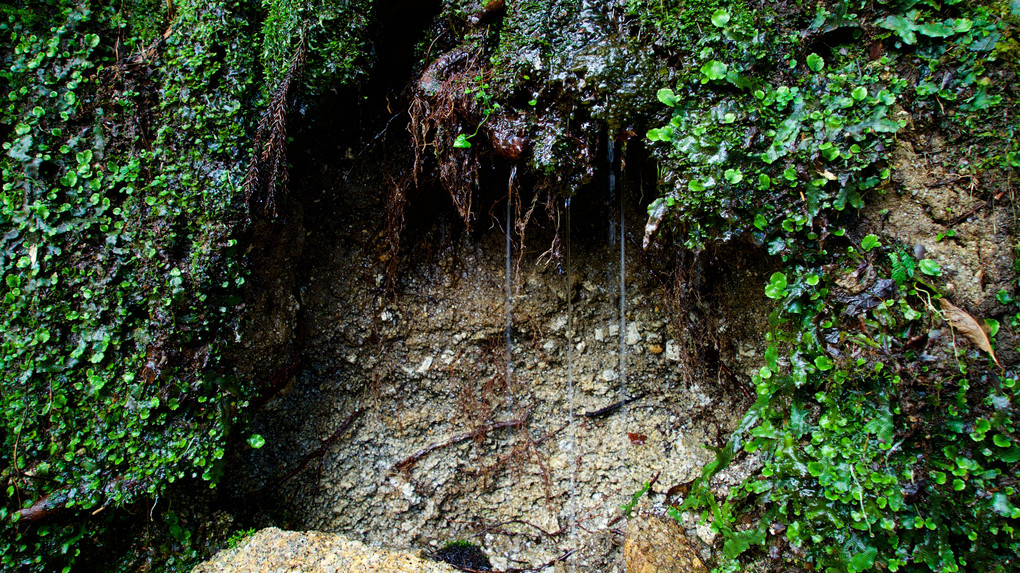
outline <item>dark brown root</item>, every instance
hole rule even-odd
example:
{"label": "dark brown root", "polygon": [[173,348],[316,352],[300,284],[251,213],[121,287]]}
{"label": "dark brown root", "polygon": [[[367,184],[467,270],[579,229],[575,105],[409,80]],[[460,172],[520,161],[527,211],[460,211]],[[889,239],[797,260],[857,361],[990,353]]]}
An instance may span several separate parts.
{"label": "dark brown root", "polygon": [[297,76],[303,64],[306,50],[303,39],[295,48],[287,72],[271,95],[269,104],[261,119],[257,131],[251,157],[243,186],[249,217],[256,212],[265,217],[274,218],[276,214],[276,193],[286,194],[289,175],[286,160],[286,155],[288,96],[293,79]]}
{"label": "dark brown root", "polygon": [[704,374],[706,348],[714,344],[711,330],[701,315],[700,307],[701,303],[700,286],[703,280],[699,255],[691,251],[679,250],[674,256],[672,276],[668,279],[666,301],[673,330],[676,334],[675,339],[684,368],[679,369],[683,381],[688,385]]}
{"label": "dark brown root", "polygon": [[401,242],[405,221],[405,209],[407,202],[407,191],[411,184],[412,176],[406,175],[398,179],[391,176],[390,183],[390,191],[386,207],[386,226],[384,232],[386,244],[380,258],[385,266],[386,272],[387,288],[390,293],[394,293],[398,268]]}
{"label": "dark brown root", "polygon": [[502,421],[489,424],[471,431],[455,435],[441,442],[432,444],[416,452],[395,465],[393,470],[407,473],[422,459],[434,451],[465,441],[478,438],[493,430],[514,427],[522,427],[526,422],[526,417],[521,419]]}
{"label": "dark brown root", "polygon": [[459,136],[476,133],[481,117],[478,104],[468,91],[487,75],[481,65],[482,53],[458,50],[441,56],[425,70],[415,86],[413,99],[409,109],[411,119],[409,127],[414,145],[414,183],[418,184],[418,177],[423,171],[423,157],[430,146],[438,164],[439,180],[450,196],[455,207],[468,227],[473,219],[472,202],[474,192],[478,185],[478,152],[476,148],[455,147]]}

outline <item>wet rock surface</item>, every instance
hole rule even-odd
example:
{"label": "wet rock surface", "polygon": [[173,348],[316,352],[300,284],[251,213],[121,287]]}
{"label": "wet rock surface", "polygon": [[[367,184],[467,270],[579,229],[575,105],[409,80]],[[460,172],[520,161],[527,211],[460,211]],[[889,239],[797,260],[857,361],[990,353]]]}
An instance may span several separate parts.
{"label": "wet rock surface", "polygon": [[[620,507],[647,481],[655,482],[647,503],[663,504],[667,488],[693,479],[713,454],[703,444],[723,444],[750,399],[721,368],[710,377],[692,375],[676,328],[659,283],[636,248],[641,236],[628,237],[625,322],[619,321],[619,243],[610,244],[604,231],[577,233],[571,246],[571,285],[567,280],[565,260],[538,256],[552,241],[552,233],[536,224],[522,255],[516,242],[512,254],[509,314],[511,345],[506,344],[507,313],[505,239],[499,224],[473,234],[462,231],[452,209],[425,226],[408,249],[395,290],[390,292],[378,253],[379,227],[370,204],[360,204],[379,181],[367,177],[344,192],[351,200],[322,193],[322,210],[306,207],[305,274],[299,288],[300,320],[305,342],[301,366],[290,385],[260,410],[250,429],[266,438],[265,448],[238,452],[226,481],[250,524],[337,532],[370,544],[436,549],[461,539],[480,545],[497,571],[515,567],[575,567],[583,570],[622,571],[623,522]],[[759,366],[764,316],[717,316],[712,323],[722,356],[739,378]],[[769,270],[731,262],[732,277],[716,277],[705,295],[720,300],[759,290]],[[640,234],[643,213],[636,207],[626,228]]]}

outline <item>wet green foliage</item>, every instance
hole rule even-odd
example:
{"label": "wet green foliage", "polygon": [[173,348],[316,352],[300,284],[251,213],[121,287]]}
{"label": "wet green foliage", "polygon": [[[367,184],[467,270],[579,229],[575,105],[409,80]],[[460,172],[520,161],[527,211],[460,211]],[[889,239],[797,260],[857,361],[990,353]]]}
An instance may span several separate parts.
{"label": "wet green foliage", "polygon": [[[0,267],[3,303],[0,319],[0,387],[0,482],[4,486],[0,518],[0,563],[5,570],[57,571],[73,566],[83,548],[102,542],[102,533],[119,508],[144,500],[147,508],[177,480],[217,481],[229,429],[241,416],[252,381],[232,380],[222,350],[238,338],[244,282],[245,200],[240,190],[252,127],[269,93],[263,78],[279,71],[259,56],[264,46],[285,45],[291,38],[259,37],[259,29],[277,32],[277,21],[261,22],[257,4],[241,0],[177,1],[170,16],[164,2],[53,2],[45,13],[3,5],[0,129],[4,153],[0,160]],[[312,47],[310,79],[352,78],[352,44],[337,44],[337,37],[353,38],[360,25],[342,26],[335,19],[351,16],[333,4],[293,9]],[[168,525],[173,538],[185,550],[193,540],[176,522]],[[336,38],[322,36],[325,24],[342,30]]]}
{"label": "wet green foliage", "polygon": [[[765,365],[755,377],[758,400],[687,502],[687,508],[707,507],[724,538],[723,561],[731,563],[748,549],[765,544],[772,532],[793,546],[793,555],[832,571],[864,571],[877,564],[892,570],[917,566],[935,571],[976,570],[1011,570],[1020,546],[1013,538],[1019,514],[1015,477],[1020,450],[1014,438],[1017,380],[989,372],[987,356],[965,356],[962,346],[951,355],[927,353],[914,337],[941,322],[932,301],[936,295],[910,271],[902,281],[894,280],[889,250],[876,246],[869,255],[848,260],[848,272],[858,262],[879,267],[883,273],[871,291],[849,298],[836,284],[802,268],[774,275],[765,293],[779,302]],[[707,480],[740,451],[761,452],[763,467],[720,504],[704,486]],[[757,519],[749,528],[736,527],[737,515],[748,511]]]}
{"label": "wet green foliage", "polygon": [[[886,159],[897,131],[906,124],[905,115],[896,113],[899,98],[922,104],[927,99],[960,103],[959,110],[970,113],[968,127],[979,125],[983,113],[1001,103],[985,74],[984,61],[996,61],[996,49],[1010,16],[997,17],[995,10],[979,7],[971,16],[941,17],[923,3],[910,2],[909,16],[875,15],[870,22],[852,11],[852,3],[840,2],[830,8],[819,6],[806,32],[817,44],[809,44],[797,30],[785,34],[765,32],[774,14],[731,7],[733,14],[721,8],[712,12],[709,5],[688,20],[701,22],[704,32],[694,46],[686,45],[680,56],[688,62],[688,73],[675,90],[667,87],[658,92],[659,101],[675,109],[669,124],[648,131],[648,139],[672,143],[661,156],[667,176],[666,186],[674,190],[660,199],[683,215],[682,228],[688,247],[698,247],[707,240],[753,233],[759,241],[767,241],[772,254],[823,250],[831,225],[847,207],[861,208],[864,196],[883,187],[889,175]],[[880,34],[893,25],[913,26],[905,38],[887,38],[886,44],[916,46],[913,52],[890,51],[871,58],[863,34]],[[814,49],[836,34],[850,35],[850,41],[817,53]],[[907,65],[922,68],[922,76],[912,83],[901,75]],[[687,29],[688,25],[663,26],[662,33]],[[948,85],[935,86],[936,77]]]}
{"label": "wet green foliage", "polygon": [[269,86],[276,86],[288,71],[292,56],[300,43],[306,43],[309,55],[308,71],[304,76],[306,96],[335,89],[354,79],[362,71],[366,60],[364,52],[364,32],[372,12],[372,0],[262,0],[267,13],[262,25],[262,61]]}
{"label": "wet green foliage", "polygon": [[[660,199],[684,215],[683,229],[688,246],[697,247],[709,239],[754,233],[760,241],[768,241],[772,254],[789,253],[795,245],[821,247],[828,235],[828,218],[848,208],[860,208],[863,196],[889,177],[884,165],[885,153],[903,122],[889,113],[906,84],[892,76],[893,65],[888,57],[872,61],[857,54],[828,53],[824,57],[812,51],[799,58],[798,41],[766,34],[761,13],[740,14],[733,18],[721,8],[708,24],[710,30],[693,49],[702,55],[676,93],[669,87],[659,92],[659,100],[676,109],[669,124],[648,131],[649,140],[673,143],[664,159],[670,174],[682,174],[682,179],[666,181],[676,190]],[[826,11],[822,8],[812,26],[818,31],[826,26]],[[773,63],[779,54],[785,54],[777,68]]]}
{"label": "wet green foliage", "polygon": [[[1002,3],[969,7],[957,2],[893,2],[882,4],[836,2],[784,17],[810,22],[805,33],[762,26],[763,13],[711,5],[685,22],[660,24],[664,37],[689,29],[694,20],[705,33],[681,55],[689,61],[679,85],[660,90],[657,99],[674,110],[669,122],[647,133],[662,151],[666,203],[674,217],[674,230],[691,249],[735,237],[749,237],[786,263],[763,289],[776,302],[765,365],[754,378],[758,398],[727,445],[704,471],[681,510],[700,510],[722,536],[719,570],[741,570],[743,562],[764,558],[771,546],[788,561],[827,571],[906,570],[1013,570],[1020,555],[1014,531],[1020,512],[1016,479],[1020,450],[1015,438],[1018,383],[1014,374],[997,370],[988,355],[928,339],[944,319],[938,308],[940,265],[872,235],[851,241],[842,230],[872,193],[887,192],[891,152],[910,115],[978,142],[980,169],[1008,175],[1017,149],[1011,125],[994,122],[992,113],[1016,112],[1015,95],[991,81],[986,68],[1014,64],[1000,59],[1000,40],[1013,33],[1017,22]],[[757,454],[762,466],[720,501],[711,493],[710,480],[737,456]],[[864,271],[876,273],[875,280],[855,282]]]}
{"label": "wet green foliage", "polygon": [[[156,496],[166,484],[182,478],[214,479],[226,432],[240,398],[229,392],[219,365],[220,347],[237,325],[237,293],[243,279],[229,223],[239,218],[231,172],[236,157],[244,152],[240,100],[248,90],[243,46],[230,45],[249,24],[225,5],[178,3],[178,25],[194,31],[185,38],[171,34],[162,55],[167,73],[143,78],[151,61],[115,62],[115,45],[120,38],[140,39],[122,14],[108,7],[66,4],[47,35],[32,33],[14,17],[2,25],[13,50],[5,54],[3,80],[8,88],[2,122],[12,128],[4,144],[2,209],[4,294],[2,371],[4,391],[2,417],[4,503],[4,567],[48,569],[75,562],[77,537],[94,533],[98,526],[87,522],[72,526],[19,524],[17,510],[44,500],[56,517],[127,504],[140,496]],[[30,511],[22,521],[38,521]]]}

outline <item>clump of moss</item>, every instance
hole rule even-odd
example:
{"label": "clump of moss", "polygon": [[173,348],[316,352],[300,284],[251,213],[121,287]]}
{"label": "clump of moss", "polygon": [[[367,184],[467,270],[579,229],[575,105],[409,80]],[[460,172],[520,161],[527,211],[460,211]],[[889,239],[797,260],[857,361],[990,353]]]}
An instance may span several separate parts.
{"label": "clump of moss", "polygon": [[475,571],[492,571],[492,566],[490,560],[478,545],[465,540],[456,540],[448,543],[436,553],[436,558],[441,561],[448,563],[458,568],[462,568]]}

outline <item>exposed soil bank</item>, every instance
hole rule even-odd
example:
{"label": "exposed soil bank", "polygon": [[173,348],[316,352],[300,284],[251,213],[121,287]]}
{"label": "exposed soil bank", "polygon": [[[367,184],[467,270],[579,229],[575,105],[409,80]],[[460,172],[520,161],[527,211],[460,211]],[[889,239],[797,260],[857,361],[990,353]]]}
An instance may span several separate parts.
{"label": "exposed soil bank", "polygon": [[[453,209],[437,209],[412,232],[396,286],[390,293],[379,248],[384,184],[380,165],[369,165],[343,182],[343,173],[329,169],[317,189],[305,191],[304,225],[307,229],[295,306],[303,341],[301,365],[287,389],[263,407],[251,429],[267,439],[263,450],[242,452],[227,482],[256,505],[252,524],[335,531],[374,544],[432,547],[463,538],[480,543],[497,567],[544,564],[574,549],[570,562],[593,571],[620,567],[620,508],[646,481],[655,480],[651,501],[662,505],[668,488],[693,479],[712,455],[702,444],[722,444],[749,400],[730,373],[751,371],[761,347],[764,314],[732,302],[756,295],[769,270],[736,253],[714,276],[700,278],[705,301],[691,313],[706,313],[722,304],[742,314],[712,318],[712,341],[691,341],[692,332],[678,332],[659,275],[664,266],[636,247],[644,230],[639,179],[624,179],[627,202],[625,373],[620,371],[619,243],[609,244],[607,220],[575,220],[571,265],[574,287],[568,295],[565,248],[558,259],[539,255],[554,240],[553,222],[536,216],[523,256],[515,243],[512,255],[510,384],[506,384],[506,305],[505,234],[494,217],[478,222],[478,232],[465,232]],[[688,361],[693,342],[722,351],[711,374]],[[604,217],[606,195],[603,189],[575,199],[575,211]],[[267,498],[251,499],[250,493],[274,485],[326,441],[328,447]],[[586,417],[631,396],[639,398],[617,410]],[[329,439],[354,414],[353,424],[334,441]],[[573,330],[569,329],[568,296],[573,310]],[[574,424],[570,424],[572,380]]]}

